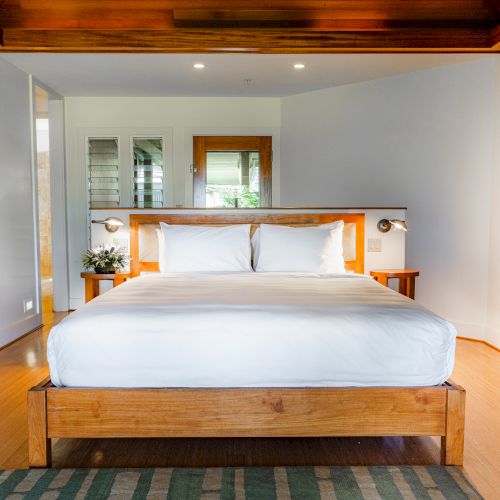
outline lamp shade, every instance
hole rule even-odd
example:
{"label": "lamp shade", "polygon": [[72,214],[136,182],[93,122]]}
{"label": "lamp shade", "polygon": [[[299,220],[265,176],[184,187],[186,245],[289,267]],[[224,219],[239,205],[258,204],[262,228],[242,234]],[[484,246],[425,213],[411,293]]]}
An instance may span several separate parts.
{"label": "lamp shade", "polygon": [[390,220],[390,222],[394,228],[402,230],[407,231],[407,226],[406,221],[394,219],[395,220]]}
{"label": "lamp shade", "polygon": [[385,233],[389,231],[393,227],[400,230],[407,231],[407,225],[406,221],[398,219],[382,219],[377,223],[377,227],[380,232]]}
{"label": "lamp shade", "polygon": [[107,231],[110,232],[116,232],[120,227],[124,225],[123,221],[120,219],[116,217],[109,217],[104,220],[100,221],[96,220],[92,220],[92,223],[100,224],[104,224]]}

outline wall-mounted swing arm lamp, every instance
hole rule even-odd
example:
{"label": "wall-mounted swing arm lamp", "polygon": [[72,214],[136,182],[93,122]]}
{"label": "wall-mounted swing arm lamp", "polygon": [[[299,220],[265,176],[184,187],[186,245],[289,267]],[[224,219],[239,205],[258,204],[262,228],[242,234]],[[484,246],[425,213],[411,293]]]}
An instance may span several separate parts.
{"label": "wall-mounted swing arm lamp", "polygon": [[382,219],[378,222],[377,227],[380,232],[385,233],[391,230],[391,228],[399,229],[400,230],[407,231],[407,226],[406,221],[397,219]]}
{"label": "wall-mounted swing arm lamp", "polygon": [[107,231],[113,233],[111,232],[116,232],[119,228],[120,227],[124,225],[123,221],[120,219],[116,217],[110,217],[106,219],[101,221],[95,220],[90,221],[93,223],[100,224],[104,224]]}

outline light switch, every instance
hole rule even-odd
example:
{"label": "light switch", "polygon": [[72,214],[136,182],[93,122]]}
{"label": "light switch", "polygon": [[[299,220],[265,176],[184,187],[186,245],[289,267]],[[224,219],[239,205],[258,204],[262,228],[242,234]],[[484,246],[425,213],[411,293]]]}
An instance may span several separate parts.
{"label": "light switch", "polygon": [[368,252],[381,252],[382,250],[382,239],[380,238],[369,238],[368,241]]}

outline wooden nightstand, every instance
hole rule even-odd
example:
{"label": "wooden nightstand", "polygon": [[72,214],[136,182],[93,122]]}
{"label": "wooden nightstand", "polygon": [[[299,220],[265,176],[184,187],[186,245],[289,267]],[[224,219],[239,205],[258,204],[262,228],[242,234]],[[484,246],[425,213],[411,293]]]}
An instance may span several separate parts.
{"label": "wooden nightstand", "polygon": [[81,277],[85,279],[85,301],[86,303],[90,301],[99,295],[99,281],[104,280],[113,281],[113,288],[123,283],[126,279],[130,278],[131,274],[129,273],[102,274],[92,273],[86,273],[82,272]]}
{"label": "wooden nightstand", "polygon": [[386,269],[380,269],[369,272],[370,274],[375,280],[388,287],[388,279],[393,278],[399,279],[399,293],[400,293],[414,300],[415,292],[415,278],[419,275],[419,271],[414,270]]}

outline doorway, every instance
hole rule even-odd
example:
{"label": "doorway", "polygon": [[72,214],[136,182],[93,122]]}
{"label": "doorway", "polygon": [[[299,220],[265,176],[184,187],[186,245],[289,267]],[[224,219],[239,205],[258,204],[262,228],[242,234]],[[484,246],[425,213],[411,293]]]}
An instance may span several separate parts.
{"label": "doorway", "polygon": [[49,136],[49,93],[39,86],[34,85],[35,107],[36,160],[37,182],[38,224],[39,248],[39,260],[40,264],[42,319],[43,323],[47,324],[49,319],[52,315],[54,306],[53,295],[52,237],[51,196],[50,182],[51,178]]}

